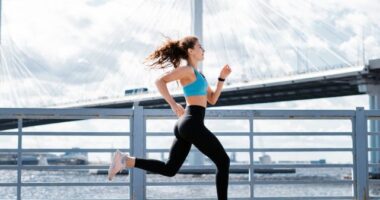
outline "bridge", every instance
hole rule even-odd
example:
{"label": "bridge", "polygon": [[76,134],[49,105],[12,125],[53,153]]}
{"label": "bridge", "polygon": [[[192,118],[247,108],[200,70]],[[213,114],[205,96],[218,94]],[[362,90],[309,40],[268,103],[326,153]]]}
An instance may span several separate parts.
{"label": "bridge", "polygon": [[[263,82],[249,83],[237,86],[234,85],[225,87],[218,101],[215,105],[208,105],[211,107],[238,105],[271,102],[320,98],[333,97],[351,95],[368,94],[380,99],[379,97],[380,71],[380,59],[375,60],[370,60],[368,66],[359,66],[345,67],[322,72],[305,74],[282,78],[279,80],[272,79]],[[104,102],[96,103],[87,103],[83,105],[71,106],[73,108],[131,108],[137,105],[146,108],[170,108],[166,101],[158,94],[142,94],[144,95],[129,96],[116,99],[108,99]],[[24,120],[24,127],[31,126],[60,122],[61,121],[37,120]],[[0,122],[0,130],[12,129],[17,127],[17,122],[3,119]],[[187,105],[181,91],[173,92],[173,97],[175,101],[183,105]],[[371,107],[379,104],[377,101],[372,101]]]}

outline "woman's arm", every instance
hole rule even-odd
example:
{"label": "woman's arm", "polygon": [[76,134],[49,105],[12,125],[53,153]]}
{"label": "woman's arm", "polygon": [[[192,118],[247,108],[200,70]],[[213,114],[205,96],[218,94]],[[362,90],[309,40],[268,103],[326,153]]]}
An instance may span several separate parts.
{"label": "woman's arm", "polygon": [[190,68],[186,67],[179,67],[167,73],[156,79],[155,84],[157,86],[158,90],[160,93],[170,106],[174,106],[176,103],[174,99],[170,94],[167,87],[167,83],[173,81],[178,80],[185,77],[189,72]]}
{"label": "woman's arm", "polygon": [[[218,81],[217,83],[217,87],[215,91],[212,90],[210,86],[208,86],[207,95],[207,99],[210,104],[215,105],[216,103],[217,102],[222,90],[224,82],[222,81]],[[222,69],[219,77],[224,79],[231,73],[231,69],[227,63]]]}
{"label": "woman's arm", "polygon": [[207,99],[210,104],[215,105],[218,100],[219,97],[221,93],[223,87],[223,83],[225,82],[218,81],[216,90],[214,91],[212,90],[210,86],[208,86],[207,95]]}

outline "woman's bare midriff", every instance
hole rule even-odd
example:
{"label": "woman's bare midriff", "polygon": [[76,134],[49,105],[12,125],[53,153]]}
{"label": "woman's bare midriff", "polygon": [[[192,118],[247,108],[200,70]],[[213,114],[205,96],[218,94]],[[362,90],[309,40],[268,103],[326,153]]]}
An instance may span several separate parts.
{"label": "woman's bare midriff", "polygon": [[[207,106],[207,95],[201,95],[197,96],[191,96],[185,97],[186,101],[186,105],[198,105],[202,106],[206,108]],[[195,82],[196,76],[195,78],[195,73],[193,73],[191,78],[185,78],[181,80],[180,81],[181,86],[183,87],[183,86],[193,82],[194,80]]]}
{"label": "woman's bare midriff", "polygon": [[202,106],[206,108],[207,106],[207,96],[205,95],[201,96],[191,96],[185,97],[186,101],[186,105],[198,105]]}

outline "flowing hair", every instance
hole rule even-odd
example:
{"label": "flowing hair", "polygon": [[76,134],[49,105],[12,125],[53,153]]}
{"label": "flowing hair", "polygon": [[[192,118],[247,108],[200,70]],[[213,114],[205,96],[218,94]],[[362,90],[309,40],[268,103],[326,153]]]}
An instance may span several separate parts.
{"label": "flowing hair", "polygon": [[183,59],[188,60],[189,56],[188,55],[188,51],[186,51],[190,48],[194,48],[194,46],[198,40],[198,38],[194,36],[188,36],[178,40],[173,40],[167,37],[167,40],[159,47],[155,50],[145,59],[146,63],[151,61],[151,63],[146,64],[152,68],[157,68],[161,69],[173,66],[175,68],[179,67],[182,58]]}
{"label": "flowing hair", "polygon": [[[193,48],[198,40],[198,38],[194,36],[187,36],[179,40],[173,40],[166,36],[167,40],[159,47],[155,50],[145,59],[144,63],[152,69],[162,69],[170,67],[174,67],[175,68],[179,67],[182,59],[187,60],[189,59],[188,50],[189,48]],[[177,84],[178,86],[178,81]]]}

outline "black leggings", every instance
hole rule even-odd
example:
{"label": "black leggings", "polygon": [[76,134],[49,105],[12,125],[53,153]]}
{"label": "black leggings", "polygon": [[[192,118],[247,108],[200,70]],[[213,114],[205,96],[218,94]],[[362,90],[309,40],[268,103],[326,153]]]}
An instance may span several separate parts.
{"label": "black leggings", "polygon": [[215,164],[217,168],[216,177],[216,183],[217,195],[219,200],[227,200],[230,159],[222,145],[215,135],[206,128],[204,124],[205,111],[206,107],[195,105],[190,105],[185,108],[185,113],[178,120],[175,125],[174,130],[175,138],[171,148],[169,158],[166,163],[159,160],[151,159],[136,158],[135,167],[166,176],[172,177],[177,173],[185,160],[193,144],[204,154],[210,158]]}

